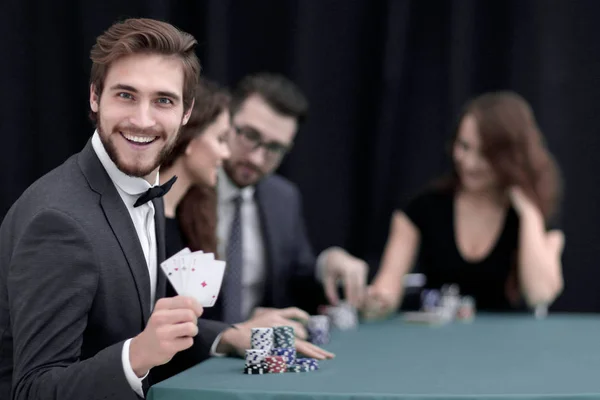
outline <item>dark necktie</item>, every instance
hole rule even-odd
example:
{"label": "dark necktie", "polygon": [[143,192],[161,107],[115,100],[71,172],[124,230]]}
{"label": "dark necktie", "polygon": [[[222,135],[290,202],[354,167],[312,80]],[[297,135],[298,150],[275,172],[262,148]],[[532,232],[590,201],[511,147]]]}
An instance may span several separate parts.
{"label": "dark necktie", "polygon": [[175,182],[178,176],[173,176],[170,180],[166,182],[162,185],[156,186],[149,189],[139,197],[137,201],[134,203],[134,207],[138,207],[152,200],[152,199],[164,196],[170,189]]}
{"label": "dark necktie", "polygon": [[223,296],[223,321],[231,324],[241,322],[243,318],[241,307],[242,305],[242,267],[243,263],[241,217],[241,211],[242,199],[241,195],[233,199],[235,209],[230,231],[228,243],[226,251],[226,259],[227,265],[226,269],[225,296]]}

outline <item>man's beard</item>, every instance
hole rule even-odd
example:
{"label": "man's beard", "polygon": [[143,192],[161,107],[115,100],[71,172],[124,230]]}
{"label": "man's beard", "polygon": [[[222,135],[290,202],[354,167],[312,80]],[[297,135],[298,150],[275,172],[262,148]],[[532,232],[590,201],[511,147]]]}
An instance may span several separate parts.
{"label": "man's beard", "polygon": [[[252,186],[258,183],[265,175],[260,169],[253,165],[249,163],[245,162],[239,162],[235,163],[230,160],[224,160],[223,165],[223,169],[230,180],[239,188],[243,188],[248,186]],[[235,172],[238,165],[243,165],[253,170],[257,173],[257,179],[252,182],[243,182],[238,181]]]}
{"label": "man's beard", "polygon": [[[155,159],[148,168],[140,165],[128,166],[120,160],[116,146],[110,138],[112,134],[105,135],[101,123],[100,112],[97,115],[97,129],[102,143],[106,151],[110,158],[120,171],[130,176],[143,178],[147,176],[157,169],[169,156],[175,145],[181,129],[181,127],[179,127],[177,132],[173,139],[160,150]],[[154,132],[154,136],[165,137],[164,132]],[[136,133],[143,134],[144,130],[138,130]],[[130,131],[133,129],[128,129],[125,131]]]}

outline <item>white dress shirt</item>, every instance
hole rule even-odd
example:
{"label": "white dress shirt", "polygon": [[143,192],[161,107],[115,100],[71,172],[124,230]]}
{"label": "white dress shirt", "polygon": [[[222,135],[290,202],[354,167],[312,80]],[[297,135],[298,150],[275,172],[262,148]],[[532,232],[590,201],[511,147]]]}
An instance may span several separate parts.
{"label": "white dress shirt", "polygon": [[220,169],[218,183],[218,224],[217,228],[218,242],[218,251],[222,259],[225,259],[231,226],[234,217],[235,209],[234,199],[240,194],[242,198],[241,208],[242,250],[243,265],[242,270],[242,316],[245,320],[250,317],[253,309],[260,304],[263,294],[267,268],[266,264],[264,243],[261,229],[258,206],[254,197],[255,188],[251,186],[241,189],[236,186],[228,177],[224,171]]}
{"label": "white dress shirt", "polygon": [[[157,269],[157,250],[155,224],[154,219],[155,213],[154,204],[150,201],[136,208],[133,207],[139,196],[150,188],[159,184],[158,173],[154,186],[142,178],[129,176],[119,170],[106,151],[96,130],[92,138],[92,147],[116,188],[120,196],[127,208],[134,224],[146,261],[149,273],[151,298],[150,303],[152,309],[156,293]],[[139,379],[132,369],[129,356],[129,349],[131,338],[124,343],[122,354],[122,361],[125,374],[130,386],[139,396],[143,397],[142,381],[145,377]]]}

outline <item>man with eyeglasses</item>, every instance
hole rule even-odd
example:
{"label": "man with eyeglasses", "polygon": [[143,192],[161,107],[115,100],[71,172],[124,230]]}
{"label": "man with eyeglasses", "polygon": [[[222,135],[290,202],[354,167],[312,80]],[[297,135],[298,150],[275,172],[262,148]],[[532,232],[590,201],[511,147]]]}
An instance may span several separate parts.
{"label": "man with eyeglasses", "polygon": [[327,249],[316,258],[309,242],[303,218],[300,193],[294,184],[274,172],[292,145],[299,126],[307,116],[308,102],[296,85],[283,76],[262,73],[245,77],[234,90],[231,108],[231,120],[234,133],[228,138],[232,157],[226,161],[220,174],[217,191],[218,201],[218,226],[219,254],[227,259],[228,266],[219,302],[214,308],[205,310],[205,318],[213,318],[234,323],[266,313],[261,321],[269,320],[275,325],[299,325],[290,319],[303,319],[308,316],[305,312],[287,307],[309,304],[323,287],[329,303],[338,304],[338,283],[343,284],[345,300],[357,307],[361,301],[367,277],[367,264],[338,247]]}

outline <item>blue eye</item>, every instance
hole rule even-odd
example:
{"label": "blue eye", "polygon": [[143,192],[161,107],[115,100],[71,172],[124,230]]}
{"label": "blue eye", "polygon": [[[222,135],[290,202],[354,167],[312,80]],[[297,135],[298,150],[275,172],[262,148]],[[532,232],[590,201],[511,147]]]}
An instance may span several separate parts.
{"label": "blue eye", "polygon": [[158,101],[159,103],[164,104],[172,104],[172,101],[170,99],[166,98],[159,98]]}
{"label": "blue eye", "polygon": [[119,95],[118,96],[122,98],[128,99],[132,99],[134,97],[130,94],[125,92],[121,92],[117,94]]}

